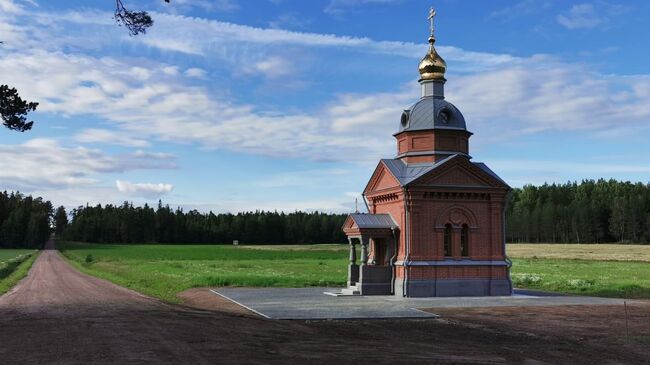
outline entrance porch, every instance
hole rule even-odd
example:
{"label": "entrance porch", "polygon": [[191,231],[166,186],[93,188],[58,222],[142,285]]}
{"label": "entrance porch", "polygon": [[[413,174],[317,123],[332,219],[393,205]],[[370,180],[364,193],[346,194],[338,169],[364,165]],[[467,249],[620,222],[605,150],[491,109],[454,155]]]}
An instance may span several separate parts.
{"label": "entrance porch", "polygon": [[[366,214],[356,213],[350,215],[344,225],[344,231],[348,237],[350,247],[347,288],[342,290],[342,294],[353,295],[389,295],[394,293],[395,272],[394,268],[397,246],[397,226],[388,214]],[[360,245],[360,262],[357,264],[357,245]]]}

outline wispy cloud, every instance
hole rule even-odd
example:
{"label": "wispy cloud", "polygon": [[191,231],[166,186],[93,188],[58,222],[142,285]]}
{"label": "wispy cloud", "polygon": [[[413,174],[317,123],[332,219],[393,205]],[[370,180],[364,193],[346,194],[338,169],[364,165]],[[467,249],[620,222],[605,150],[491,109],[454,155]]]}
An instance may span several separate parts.
{"label": "wispy cloud", "polygon": [[172,191],[174,186],[170,184],[160,183],[132,183],[128,181],[116,180],[116,186],[119,192],[130,195],[141,196],[149,198],[154,198],[159,197]]}
{"label": "wispy cloud", "polygon": [[[313,33],[271,28],[263,28],[220,21],[165,13],[153,13],[157,26],[152,28],[145,37],[130,37],[118,32],[110,20],[111,14],[89,10],[54,14],[35,14],[37,18],[47,18],[38,30],[29,27],[30,37],[36,37],[33,41],[24,44],[24,50],[36,47],[54,51],[71,45],[82,48],[113,44],[116,38],[127,44],[137,43],[168,52],[177,52],[193,56],[201,56],[221,60],[224,65],[246,65],[253,55],[262,58],[273,53],[286,52],[287,46],[316,50],[321,49],[335,49],[340,52],[349,51],[397,56],[417,59],[422,57],[426,44],[408,42],[375,40],[367,37],[358,37],[330,34]],[[499,66],[517,59],[510,55],[467,51],[456,47],[441,45],[437,48],[445,55],[445,59],[456,64],[456,70],[473,71]],[[53,33],[59,32],[61,26],[71,23],[88,28],[73,37],[67,36],[48,41]],[[88,40],[89,34],[102,35]],[[105,32],[110,32],[114,37],[106,37]],[[17,27],[16,32],[25,30]]]}
{"label": "wispy cloud", "polygon": [[338,181],[339,182],[343,183],[345,177],[350,175],[353,172],[346,169],[338,168],[331,168],[329,169],[324,169],[290,172],[274,175],[259,181],[256,185],[263,188],[313,187],[321,186],[324,184],[332,184]]}
{"label": "wispy cloud", "polygon": [[53,189],[58,187],[91,185],[97,182],[97,175],[105,173],[112,173],[136,170],[163,169],[171,169],[176,168],[175,158],[169,154],[149,153],[141,151],[124,154],[107,154],[99,150],[80,147],[62,147],[58,141],[50,139],[32,139],[20,145],[0,145],[0,179],[4,188]]}
{"label": "wispy cloud", "polygon": [[585,3],[586,4],[578,4],[573,6],[565,13],[558,15],[556,19],[560,24],[569,29],[576,29],[583,28],[588,29],[593,28],[605,22],[606,18],[596,12],[594,5]]}
{"label": "wispy cloud", "polygon": [[205,12],[231,12],[239,9],[240,7],[238,1],[234,0],[174,0],[167,4],[161,5],[159,9],[172,12],[185,12],[194,9],[199,9]]}
{"label": "wispy cloud", "polygon": [[578,29],[592,29],[601,26],[607,25],[613,18],[626,13],[632,9],[628,5],[615,4],[604,2],[596,3],[584,3],[574,5],[567,11],[556,16],[557,22],[566,28],[571,30]]}
{"label": "wispy cloud", "polygon": [[348,11],[353,10],[360,7],[370,5],[376,5],[397,4],[403,1],[401,0],[331,0],[328,4],[324,9],[325,13],[330,15],[339,16]]}
{"label": "wispy cloud", "polygon": [[276,18],[268,22],[270,28],[274,28],[278,29],[281,28],[302,28],[306,26],[311,21],[303,16],[295,12],[289,12],[280,15]]}
{"label": "wispy cloud", "polygon": [[105,129],[87,128],[75,135],[75,140],[82,143],[91,144],[108,144],[132,147],[149,147],[150,143],[146,140],[137,138],[128,133]]}
{"label": "wispy cloud", "polygon": [[188,68],[184,73],[186,76],[198,78],[202,78],[206,76],[207,72],[204,70],[200,68]]}
{"label": "wispy cloud", "polygon": [[489,14],[488,18],[506,21],[525,15],[533,14],[541,12],[546,9],[548,9],[551,5],[550,1],[540,0],[523,0],[494,11]]}
{"label": "wispy cloud", "polygon": [[625,176],[634,175],[647,176],[650,172],[650,166],[644,164],[622,163],[605,163],[601,162],[597,163],[562,161],[541,160],[527,159],[491,159],[489,163],[491,168],[500,172],[501,176],[518,176],[513,179],[508,179],[508,182],[514,186],[521,186],[527,184],[562,183],[573,180],[577,174],[582,179],[616,178],[625,180]]}
{"label": "wispy cloud", "polygon": [[24,12],[24,10],[23,6],[19,4],[12,0],[0,0],[0,13],[11,14],[20,14]]}

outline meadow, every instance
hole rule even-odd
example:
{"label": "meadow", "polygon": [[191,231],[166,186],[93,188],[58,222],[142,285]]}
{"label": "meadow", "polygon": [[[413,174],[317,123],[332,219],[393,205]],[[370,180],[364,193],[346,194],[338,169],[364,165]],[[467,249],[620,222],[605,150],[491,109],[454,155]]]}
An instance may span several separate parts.
{"label": "meadow", "polygon": [[348,249],[346,245],[312,245],[296,246],[286,249],[276,246],[189,245],[123,245],[58,242],[57,247],[73,266],[86,273],[109,280],[115,283],[170,302],[178,302],[177,293],[193,287],[244,286],[255,287],[269,287],[344,286],[347,279],[347,259]]}
{"label": "meadow", "polygon": [[38,251],[27,249],[0,249],[0,295],[4,294],[26,275],[38,255]]}
{"label": "meadow", "polygon": [[27,254],[34,253],[35,251],[36,250],[28,249],[7,249],[3,248],[1,249],[0,250],[0,264],[1,264],[9,260],[14,259],[20,256]]}
{"label": "meadow", "polygon": [[[224,245],[123,245],[58,242],[57,246],[71,263],[83,272],[106,279],[115,283],[170,302],[178,302],[177,293],[193,287],[239,286],[268,287],[344,286],[347,278],[348,246],[335,244],[327,245],[238,246]],[[650,246],[628,245],[564,245],[514,244],[508,246],[509,256],[513,259],[512,278],[516,287],[585,295],[633,298],[650,298]]]}
{"label": "meadow", "polygon": [[610,244],[509,244],[507,247],[507,252],[509,256],[519,258],[556,259],[573,259],[599,261],[627,261],[650,262],[650,245],[632,245]]}

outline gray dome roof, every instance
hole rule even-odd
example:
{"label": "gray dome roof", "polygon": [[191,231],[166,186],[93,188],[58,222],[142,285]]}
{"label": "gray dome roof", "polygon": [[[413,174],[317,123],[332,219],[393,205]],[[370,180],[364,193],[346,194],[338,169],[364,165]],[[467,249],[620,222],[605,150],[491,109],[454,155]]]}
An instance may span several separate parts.
{"label": "gray dome roof", "polygon": [[422,98],[408,109],[403,112],[401,119],[398,133],[409,131],[439,129],[466,130],[466,124],[463,116],[459,110],[452,104],[443,99],[428,96]]}

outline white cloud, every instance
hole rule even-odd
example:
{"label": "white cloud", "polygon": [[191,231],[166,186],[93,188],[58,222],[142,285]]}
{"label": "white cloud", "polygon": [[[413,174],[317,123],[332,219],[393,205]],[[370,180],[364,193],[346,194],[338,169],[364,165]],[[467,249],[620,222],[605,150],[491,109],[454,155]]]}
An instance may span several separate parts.
{"label": "white cloud", "polygon": [[384,133],[397,127],[397,122],[402,110],[410,104],[416,102],[419,96],[417,84],[413,81],[410,83],[402,86],[402,90],[394,93],[354,94],[345,94],[341,95],[329,106],[327,118],[331,121],[332,130],[336,132],[347,133],[364,130],[371,135],[377,132]]}
{"label": "white cloud", "polygon": [[396,4],[402,2],[402,0],[330,0],[329,4],[324,8],[324,12],[328,14],[337,16],[351,9],[366,5],[389,4]]}
{"label": "white cloud", "polygon": [[277,156],[303,156],[315,159],[339,159],[345,157],[337,153],[332,155],[330,151],[360,150],[363,146],[362,137],[342,135],[332,138],[327,121],[317,116],[304,113],[288,114],[278,114],[256,110],[252,105],[238,105],[210,94],[204,88],[186,86],[177,78],[170,77],[164,70],[166,65],[153,65],[145,72],[115,59],[97,59],[87,56],[76,56],[38,51],[33,53],[17,53],[5,58],[0,58],[0,72],[6,76],[6,81],[19,88],[26,99],[41,101],[40,111],[72,115],[94,115],[113,122],[121,129],[118,133],[94,129],[83,131],[75,137],[81,142],[113,142],[117,144],[136,146],[146,146],[144,140],[153,138],[178,143],[192,142],[201,144],[209,148],[221,148]]}
{"label": "white cloud", "polygon": [[490,168],[499,172],[500,176],[513,186],[522,186],[526,184],[563,183],[574,180],[576,175],[583,179],[588,179],[613,178],[625,180],[631,175],[646,175],[650,174],[650,166],[644,164],[622,163],[605,163],[601,162],[597,163],[561,161],[523,159],[490,159],[489,164]]}
{"label": "white cloud", "polygon": [[[93,10],[84,10],[64,13],[31,13],[19,22],[14,19],[7,22],[13,24],[0,26],[0,34],[6,33],[12,38],[21,39],[11,43],[11,47],[16,47],[24,50],[43,49],[54,51],[69,47],[95,50],[120,43],[129,44],[139,43],[165,51],[184,53],[191,56],[202,56],[212,60],[219,60],[222,67],[244,72],[249,69],[251,60],[260,60],[287,52],[287,46],[301,48],[300,53],[305,54],[307,49],[335,48],[339,51],[349,51],[389,55],[419,59],[426,50],[426,45],[409,42],[384,41],[367,38],[293,31],[269,28],[261,28],[207,19],[164,13],[151,13],[157,23],[142,37],[129,37],[111,21],[112,13]],[[466,51],[455,47],[441,45],[438,48],[448,62],[454,62],[455,71],[475,71],[498,66],[517,59],[510,55]],[[67,33],[53,39],[52,34],[60,34],[63,27]],[[71,24],[78,25],[72,29]]]}
{"label": "white cloud", "polygon": [[11,14],[22,14],[24,11],[23,7],[12,0],[0,0],[0,13]]}
{"label": "white cloud", "polygon": [[174,9],[178,11],[186,11],[193,8],[198,8],[204,11],[212,12],[213,11],[230,12],[239,9],[239,5],[237,1],[233,0],[174,0],[169,3],[170,4],[166,4],[160,8],[166,9],[171,6]]}
{"label": "white cloud", "polygon": [[586,70],[584,66],[564,63],[545,57],[533,57],[525,61],[502,70],[476,75],[460,77],[449,83],[448,93],[449,99],[456,104],[465,115],[470,129],[479,127],[481,136],[495,136],[500,132],[503,138],[508,138],[514,134],[531,133],[546,131],[569,131],[574,130],[594,131],[634,126],[642,127],[650,116],[650,97],[644,94],[640,85],[647,84],[647,77],[623,77],[605,76]]}
{"label": "white cloud", "polygon": [[[292,31],[268,28],[260,28],[206,19],[166,14],[155,14],[159,26],[151,29],[147,36],[133,40],[137,42],[142,42],[158,48],[182,52],[176,44],[176,40],[186,43],[183,48],[190,49],[189,53],[195,53],[199,52],[203,54],[216,51],[216,46],[250,44],[277,45],[298,45],[315,47],[361,47],[378,52],[415,55],[416,49],[419,56],[422,52],[421,45],[406,42],[384,41],[375,41],[368,38],[364,38]],[[169,40],[172,44],[166,45],[164,40]]]}
{"label": "white cloud", "polygon": [[498,19],[504,21],[512,20],[512,19],[520,17],[522,15],[527,15],[541,12],[551,6],[551,2],[544,0],[523,0],[497,10],[489,14],[488,18],[493,19]]}
{"label": "white cloud", "polygon": [[282,173],[267,177],[258,181],[256,185],[263,188],[279,188],[300,187],[308,189],[311,187],[320,187],[327,183],[329,189],[336,185],[346,185],[346,177],[354,172],[345,169],[337,168],[331,168],[329,169],[321,169]]}
{"label": "white cloud", "polygon": [[579,4],[572,6],[570,10],[564,14],[559,14],[556,19],[560,24],[569,29],[577,29],[581,28],[588,29],[593,28],[605,22],[606,18],[598,14],[593,4],[583,3],[585,4]]}
{"label": "white cloud", "polygon": [[[125,41],[140,43],[163,50],[184,53],[195,56],[205,56],[211,59],[218,58],[233,65],[247,65],[253,55],[263,58],[272,48],[278,52],[285,51],[287,46],[318,48],[336,48],[341,51],[350,50],[391,55],[416,59],[420,59],[426,50],[427,45],[409,42],[375,40],[367,37],[356,37],[293,31],[270,28],[261,28],[213,20],[169,14],[155,13],[156,25],[148,32],[146,37],[137,37],[125,38]],[[494,67],[517,59],[513,56],[505,54],[495,54],[466,51],[456,47],[442,45],[437,47],[440,52],[444,54],[447,61],[456,62],[456,70],[476,70]],[[105,14],[109,19],[111,14]],[[98,42],[108,42],[105,39]]]}
{"label": "white cloud", "polygon": [[255,70],[250,71],[270,78],[278,78],[286,76],[291,74],[295,69],[294,65],[288,59],[278,56],[272,56],[258,62],[254,64]]}
{"label": "white cloud", "polygon": [[189,68],[183,73],[187,76],[190,77],[199,78],[203,78],[207,74],[205,70],[198,68]]}
{"label": "white cloud", "polygon": [[171,76],[175,76],[179,74],[179,70],[177,66],[167,66],[162,68],[162,72],[166,74]]}
{"label": "white cloud", "polygon": [[88,128],[90,129],[85,129],[75,135],[75,140],[82,143],[93,144],[97,143],[117,145],[133,147],[149,147],[151,144],[146,140],[134,137],[128,133],[104,129]]}
{"label": "white cloud", "polygon": [[173,190],[173,185],[169,184],[159,183],[155,184],[151,183],[133,183],[126,181],[116,180],[116,186],[118,190],[123,193],[132,195],[148,197],[150,198],[155,197],[159,197]]}
{"label": "white cloud", "polygon": [[50,139],[33,139],[19,145],[0,145],[0,179],[4,188],[26,190],[46,190],[69,186],[81,186],[94,184],[98,182],[97,175],[107,173],[116,173],[134,170],[153,169],[172,169],[176,167],[175,158],[166,154],[148,153],[140,151],[134,153],[110,155],[98,150],[81,147],[63,147],[57,141]]}
{"label": "white cloud", "polygon": [[293,12],[288,12],[290,13],[285,13],[280,15],[275,19],[268,23],[270,28],[302,28],[310,22],[310,21],[297,13]]}
{"label": "white cloud", "polygon": [[559,174],[569,175],[576,173],[583,175],[590,175],[601,176],[610,174],[633,173],[650,173],[650,165],[622,164],[592,163],[567,162],[543,160],[505,160],[495,159],[490,162],[490,165],[501,171],[513,172],[518,171],[528,172],[532,171],[537,172],[543,171],[552,175]]}

